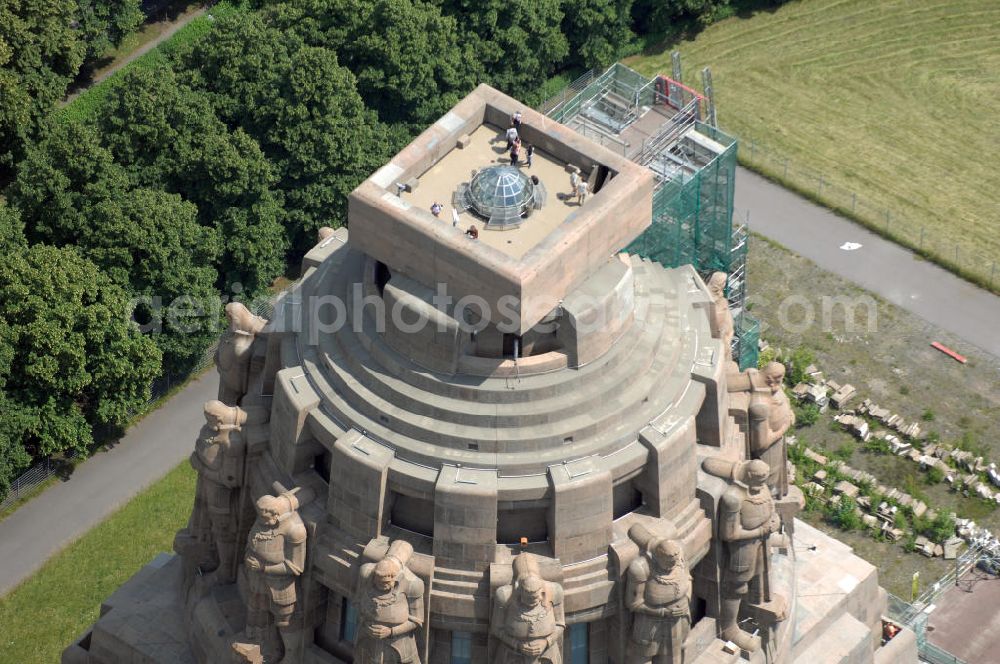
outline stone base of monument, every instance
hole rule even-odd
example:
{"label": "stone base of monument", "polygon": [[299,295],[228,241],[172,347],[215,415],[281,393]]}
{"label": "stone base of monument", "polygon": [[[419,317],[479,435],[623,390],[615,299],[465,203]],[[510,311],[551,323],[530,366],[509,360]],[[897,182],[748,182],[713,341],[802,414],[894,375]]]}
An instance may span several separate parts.
{"label": "stone base of monument", "polygon": [[[891,648],[879,648],[885,594],[877,585],[877,569],[852,553],[851,548],[801,521],[795,522],[794,559],[784,555],[773,556],[774,592],[789,597],[788,618],[775,624],[771,647],[752,653],[727,653],[724,642],[707,633],[695,649],[691,664],[734,664],[740,660],[764,664],[769,651],[773,663],[910,664],[917,661],[916,643],[907,630],[890,643]],[[193,643],[188,640],[183,611],[181,559],[163,553],[122,586],[102,607],[102,615],[92,629],[64,651],[62,664],[116,664],[122,662],[141,662],[151,664],[188,664],[240,662],[267,663],[272,653],[260,653],[256,645],[242,639],[244,618],[235,586],[217,586],[198,603]],[[341,661],[313,644],[307,645],[302,664],[335,664]],[[758,604],[745,613],[760,612],[756,617],[763,624],[779,612]],[[233,643],[244,643],[245,659],[236,659]]]}

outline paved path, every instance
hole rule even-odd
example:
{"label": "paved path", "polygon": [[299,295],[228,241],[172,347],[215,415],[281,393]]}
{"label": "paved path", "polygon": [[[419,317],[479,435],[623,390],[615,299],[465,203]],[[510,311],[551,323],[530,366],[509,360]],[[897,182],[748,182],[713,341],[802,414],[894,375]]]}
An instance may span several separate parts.
{"label": "paved path", "polygon": [[[741,167],[737,174],[735,204],[738,209],[750,210],[750,229],[774,240],[796,253],[813,261],[821,268],[843,277],[940,327],[957,335],[993,355],[1000,357],[1000,298],[915,255],[911,252],[824,208]],[[851,252],[839,249],[846,242],[860,243],[862,247]],[[753,287],[751,266],[751,293]]]}
{"label": "paved path", "polygon": [[60,104],[61,106],[69,103],[87,89],[109,77],[120,69],[153,49],[168,39],[192,20],[206,13],[208,6],[202,6],[184,13],[177,17],[164,31],[148,42],[131,52],[127,56],[116,62],[111,66],[96,73],[86,86],[78,89],[67,96]]}
{"label": "paved path", "polygon": [[0,597],[5,594],[39,567],[52,555],[102,521],[112,512],[146,487],[158,480],[190,454],[197,434],[204,420],[202,412],[204,402],[216,397],[219,375],[214,371],[208,371],[159,408],[134,425],[114,448],[98,454],[78,466],[68,481],[58,483],[28,502],[0,523]]}

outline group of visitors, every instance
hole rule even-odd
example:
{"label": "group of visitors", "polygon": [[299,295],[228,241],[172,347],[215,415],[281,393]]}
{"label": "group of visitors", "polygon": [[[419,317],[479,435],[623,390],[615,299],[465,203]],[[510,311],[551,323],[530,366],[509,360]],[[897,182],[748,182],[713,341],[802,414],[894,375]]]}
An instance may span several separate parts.
{"label": "group of visitors", "polygon": [[[522,119],[521,111],[516,111],[511,118],[511,125],[506,131],[507,150],[509,154],[511,165],[516,167],[520,161],[522,145],[520,134]],[[530,168],[532,165],[532,160],[534,149],[533,144],[528,144],[524,146],[525,154],[525,165]]]}

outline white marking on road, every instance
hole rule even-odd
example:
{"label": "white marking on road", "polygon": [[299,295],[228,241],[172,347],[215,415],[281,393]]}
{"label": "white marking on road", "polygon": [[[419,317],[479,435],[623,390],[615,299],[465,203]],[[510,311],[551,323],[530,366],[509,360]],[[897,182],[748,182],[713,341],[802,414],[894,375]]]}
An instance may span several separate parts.
{"label": "white marking on road", "polygon": [[838,248],[845,251],[853,251],[862,248],[863,244],[852,242],[846,242]]}

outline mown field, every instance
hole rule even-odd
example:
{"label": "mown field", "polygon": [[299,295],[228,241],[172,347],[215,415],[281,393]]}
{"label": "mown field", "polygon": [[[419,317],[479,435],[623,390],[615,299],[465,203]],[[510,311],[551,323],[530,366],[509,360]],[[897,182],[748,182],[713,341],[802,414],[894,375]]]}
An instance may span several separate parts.
{"label": "mown field", "polygon": [[721,125],[741,138],[741,161],[762,172],[853,216],[904,244],[922,250],[939,262],[953,264],[981,283],[1000,287],[1000,238],[1000,171],[995,160],[1000,144],[1000,4],[995,0],[797,0],[775,8],[747,12],[712,25],[693,37],[624,61],[647,74],[670,73],[670,50],[682,52],[685,81],[700,86],[700,68],[711,65]]}
{"label": "mown field", "polygon": [[174,533],[186,523],[193,503],[195,473],[188,463],[184,462],[99,525],[51,559],[35,574],[9,594],[0,598],[0,662],[7,664],[49,664],[59,661],[61,651],[98,618],[101,602],[160,552],[171,550]]}

